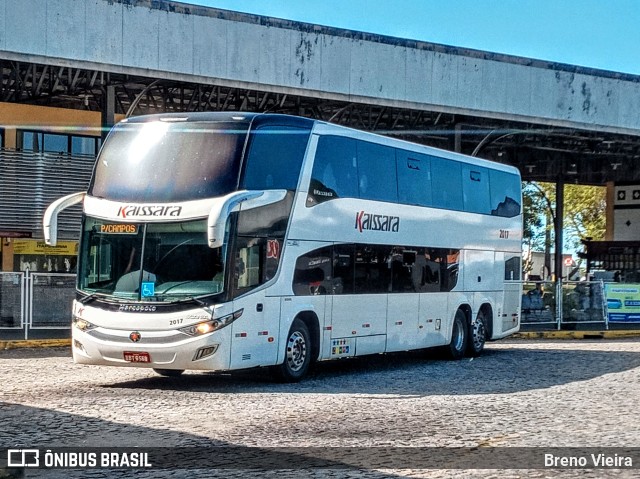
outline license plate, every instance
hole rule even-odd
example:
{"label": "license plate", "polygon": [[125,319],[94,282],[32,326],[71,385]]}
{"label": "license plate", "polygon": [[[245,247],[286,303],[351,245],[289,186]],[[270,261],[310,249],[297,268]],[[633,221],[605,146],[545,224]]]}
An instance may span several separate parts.
{"label": "license plate", "polygon": [[149,353],[145,352],[128,352],[124,351],[124,360],[128,362],[143,363],[150,363],[151,361]]}

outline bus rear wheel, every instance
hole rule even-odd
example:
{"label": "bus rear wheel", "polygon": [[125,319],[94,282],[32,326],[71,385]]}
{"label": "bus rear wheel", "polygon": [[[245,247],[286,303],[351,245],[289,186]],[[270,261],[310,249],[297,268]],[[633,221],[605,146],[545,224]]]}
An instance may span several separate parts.
{"label": "bus rear wheel", "polygon": [[184,372],[184,370],[164,369],[160,369],[154,368],[153,371],[159,375],[166,377],[177,377],[181,376]]}
{"label": "bus rear wheel", "polygon": [[274,371],[277,378],[284,382],[296,382],[301,380],[306,374],[309,368],[311,361],[311,344],[309,331],[305,323],[299,319],[295,319],[288,334],[285,352],[285,356],[283,364],[275,367]]}
{"label": "bus rear wheel", "polygon": [[474,321],[470,324],[469,338],[467,350],[467,354],[472,357],[478,357],[482,352],[486,343],[487,327],[487,319],[483,310],[480,310]]}
{"label": "bus rear wheel", "polygon": [[465,354],[467,348],[468,338],[467,318],[464,312],[460,309],[456,312],[453,323],[451,342],[450,342],[446,349],[447,356],[451,359],[456,360],[461,359]]}

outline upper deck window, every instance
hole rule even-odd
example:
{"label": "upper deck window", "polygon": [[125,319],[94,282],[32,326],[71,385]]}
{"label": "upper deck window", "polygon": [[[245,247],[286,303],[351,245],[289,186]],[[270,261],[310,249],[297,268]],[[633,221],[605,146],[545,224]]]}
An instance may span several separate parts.
{"label": "upper deck window", "polygon": [[514,217],[520,214],[520,177],[516,174],[457,160],[378,144],[353,138],[328,135],[319,137],[307,199],[307,207],[339,198],[354,198],[429,207],[504,217]]}
{"label": "upper deck window", "polygon": [[318,143],[307,202],[309,206],[336,198],[355,198],[359,197],[358,188],[358,177],[356,143],[354,139],[336,136],[320,136]]}
{"label": "upper deck window", "polygon": [[279,189],[296,190],[302,164],[310,134],[310,129],[290,126],[267,125],[259,127],[251,133],[249,148],[244,174],[243,187],[249,190]]}
{"label": "upper deck window", "polygon": [[228,194],[237,188],[241,157],[248,127],[245,123],[217,122],[179,122],[150,121],[118,124],[109,136],[97,160],[94,176],[88,194],[98,197],[129,202],[173,202],[200,199]]}
{"label": "upper deck window", "polygon": [[462,211],[464,210],[463,205],[461,163],[444,158],[432,156],[431,159],[432,183],[434,185],[433,192],[433,206],[439,208]]}
{"label": "upper deck window", "polygon": [[406,204],[424,206],[432,206],[431,160],[429,156],[409,151],[397,150],[396,155],[398,182],[398,188],[399,202]]}
{"label": "upper deck window", "polygon": [[396,168],[395,149],[369,142],[357,142],[357,158],[358,178],[359,198],[366,199],[391,202],[398,202],[398,195],[396,173]]}
{"label": "upper deck window", "polygon": [[491,194],[491,214],[496,216],[509,217],[515,217],[521,213],[521,200],[520,179],[517,175],[505,172],[495,170],[490,172]]}
{"label": "upper deck window", "polygon": [[464,210],[469,212],[485,214],[490,214],[490,191],[488,169],[474,165],[462,165],[462,187]]}

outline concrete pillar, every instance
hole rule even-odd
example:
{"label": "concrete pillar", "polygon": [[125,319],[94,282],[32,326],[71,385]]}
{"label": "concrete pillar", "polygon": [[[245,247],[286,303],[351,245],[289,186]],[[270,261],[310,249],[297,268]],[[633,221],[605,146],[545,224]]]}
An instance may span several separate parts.
{"label": "concrete pillar", "polygon": [[613,241],[615,236],[614,229],[614,217],[615,213],[614,209],[615,199],[615,184],[612,180],[606,183],[606,220],[605,241]]}
{"label": "concrete pillar", "polygon": [[102,118],[101,125],[102,130],[101,135],[103,142],[111,128],[115,123],[115,87],[110,85],[105,88],[105,92],[103,98]]}

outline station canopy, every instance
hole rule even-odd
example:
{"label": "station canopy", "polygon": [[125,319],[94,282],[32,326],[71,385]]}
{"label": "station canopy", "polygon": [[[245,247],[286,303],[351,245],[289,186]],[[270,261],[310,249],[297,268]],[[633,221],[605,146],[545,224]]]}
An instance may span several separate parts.
{"label": "station canopy", "polygon": [[489,159],[518,167],[525,181],[544,181],[596,185],[603,185],[609,182],[640,182],[640,132],[636,135],[552,126],[547,123],[522,123],[491,117],[489,113],[484,116],[463,115],[444,111],[410,109],[295,95],[282,92],[240,88],[217,84],[191,83],[79,68],[1,60],[0,101],[105,112],[111,103],[112,114],[134,115],[169,112],[210,111],[241,111],[283,113],[304,116]]}

